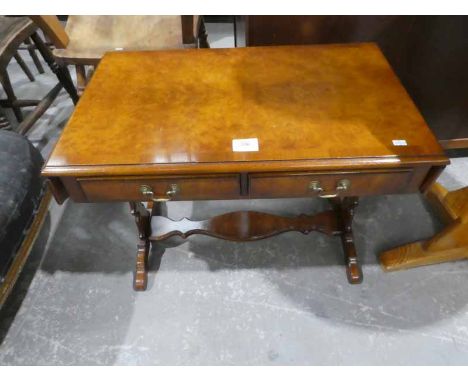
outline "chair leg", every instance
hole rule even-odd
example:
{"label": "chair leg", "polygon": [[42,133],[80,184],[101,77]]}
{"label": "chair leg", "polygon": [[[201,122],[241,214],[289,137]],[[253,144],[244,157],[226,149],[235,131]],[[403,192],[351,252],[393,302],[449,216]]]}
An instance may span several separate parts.
{"label": "chair leg", "polygon": [[205,25],[203,18],[203,16],[201,16],[199,20],[198,33],[198,44],[199,48],[210,48],[209,42],[208,41],[208,37]]}
{"label": "chair leg", "polygon": [[4,114],[2,109],[0,107],[0,130],[11,130],[11,127],[8,119],[7,118]]}
{"label": "chair leg", "polygon": [[30,38],[27,38],[25,42],[26,46],[31,57],[39,73],[42,74],[44,73],[44,69],[36,53],[36,48],[34,44]]}
{"label": "chair leg", "polygon": [[65,89],[69,94],[74,104],[77,103],[79,98],[76,89],[74,85],[67,67],[63,65],[58,65],[51,52],[37,33],[32,33],[31,38],[35,44],[42,56],[51,69],[56,75],[59,80]]}
{"label": "chair leg", "polygon": [[77,90],[79,95],[81,96],[87,84],[86,69],[85,65],[75,65],[76,72],[77,78]]}
{"label": "chair leg", "polygon": [[21,122],[17,128],[18,132],[23,135],[27,134],[28,132],[35,123],[45,112],[51,105],[58,95],[62,88],[62,83],[57,83],[38,104],[36,108],[25,118],[23,122]]}
{"label": "chair leg", "polygon": [[12,87],[8,73],[5,68],[4,69],[0,71],[0,81],[4,89],[7,96],[9,102],[12,106],[16,119],[20,122],[23,120],[23,115],[20,107],[16,106],[15,107],[15,102],[17,99]]}
{"label": "chair leg", "polygon": [[35,79],[33,75],[28,67],[18,52],[17,51],[14,55],[14,57],[16,61],[28,78],[32,83]]}

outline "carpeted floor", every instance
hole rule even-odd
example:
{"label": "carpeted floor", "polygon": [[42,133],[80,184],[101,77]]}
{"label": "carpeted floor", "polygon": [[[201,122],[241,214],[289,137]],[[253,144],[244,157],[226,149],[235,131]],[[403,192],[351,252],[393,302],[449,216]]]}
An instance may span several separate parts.
{"label": "carpeted floor", "polygon": [[[319,234],[286,233],[270,239],[249,243],[233,243],[196,235],[187,241],[172,240],[152,250],[148,291],[135,293],[131,286],[136,247],[136,227],[126,204],[76,204],[69,202],[62,206],[52,205],[49,216],[14,293],[0,314],[0,364],[17,365],[153,365],[264,365],[389,364],[393,365],[436,364],[468,364],[468,262],[457,262],[387,274],[381,270],[376,256],[384,249],[432,235],[441,227],[418,194],[363,198],[356,212],[354,227],[357,248],[363,264],[364,282],[360,285],[349,285],[346,279],[340,240]],[[329,207],[322,200],[288,199],[284,200],[225,202],[190,202],[168,203],[168,215],[173,218],[189,217],[198,219],[237,209],[252,209],[289,215],[315,212]],[[64,93],[34,131],[31,137],[46,155],[72,108]],[[442,176],[441,181],[451,189],[468,184],[468,159],[458,157]],[[49,86],[53,77],[49,73],[38,77],[37,83]],[[14,81],[21,81],[21,73],[13,66]]]}

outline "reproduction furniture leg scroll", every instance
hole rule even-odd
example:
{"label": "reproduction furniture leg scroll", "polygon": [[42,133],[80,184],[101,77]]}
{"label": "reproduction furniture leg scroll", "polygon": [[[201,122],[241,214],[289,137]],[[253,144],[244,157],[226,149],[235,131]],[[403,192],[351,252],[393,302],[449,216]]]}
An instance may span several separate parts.
{"label": "reproduction furniture leg scroll", "polygon": [[134,290],[138,291],[142,291],[146,290],[147,286],[148,274],[148,258],[150,245],[149,240],[140,240],[137,246],[137,251],[136,266],[134,278]]}
{"label": "reproduction furniture leg scroll", "polygon": [[415,242],[391,249],[381,254],[380,261],[382,266],[385,271],[392,271],[406,269],[414,267],[464,259],[468,259],[468,187],[463,188],[455,191],[449,192],[443,188],[440,184],[435,183],[427,192],[427,199],[432,203],[435,208],[448,223],[444,229],[429,240]]}
{"label": "reproduction furniture leg scroll", "polygon": [[335,200],[331,200],[339,219],[339,222],[341,230],[341,236],[345,258],[346,273],[349,283],[354,284],[360,284],[363,280],[363,276],[361,267],[358,261],[357,255],[354,243],[352,228],[352,223],[354,215],[354,210],[358,204],[358,197],[344,197],[341,201]]}
{"label": "reproduction furniture leg scroll", "polygon": [[137,246],[136,268],[135,270],[133,286],[136,291],[146,291],[148,274],[148,260],[150,244],[149,240],[150,230],[151,230],[150,223],[151,216],[149,211],[139,202],[130,202],[130,208],[131,214],[135,217],[135,221],[138,229],[139,238],[139,242]]}

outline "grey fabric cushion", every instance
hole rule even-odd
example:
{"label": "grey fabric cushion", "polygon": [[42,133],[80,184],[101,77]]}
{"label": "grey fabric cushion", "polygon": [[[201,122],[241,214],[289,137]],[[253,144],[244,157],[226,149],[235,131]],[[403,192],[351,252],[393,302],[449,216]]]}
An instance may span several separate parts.
{"label": "grey fabric cushion", "polygon": [[44,182],[40,176],[40,172],[43,162],[41,155],[26,138],[14,132],[8,131],[0,131],[0,281],[5,274],[12,259],[23,239],[26,231],[32,220],[35,210],[39,204],[42,195]]}

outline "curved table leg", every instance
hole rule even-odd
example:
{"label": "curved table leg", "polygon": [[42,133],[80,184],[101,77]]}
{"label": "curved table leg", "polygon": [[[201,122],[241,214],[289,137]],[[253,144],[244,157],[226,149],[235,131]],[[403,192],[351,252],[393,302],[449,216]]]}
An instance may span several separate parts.
{"label": "curved table leg", "polygon": [[342,234],[341,235],[345,256],[346,274],[347,272],[348,281],[352,284],[357,284],[362,282],[363,278],[362,270],[357,258],[352,229],[352,223],[354,216],[354,208],[356,208],[358,204],[358,198],[354,197],[347,198],[344,198],[342,202],[341,211]]}
{"label": "curved table leg", "polygon": [[358,197],[345,197],[340,200],[340,198],[330,199],[330,201],[334,207],[338,217],[341,233],[341,237],[345,258],[345,264],[347,277],[349,283],[354,284],[362,283],[363,279],[362,269],[359,263],[354,243],[352,228],[352,223],[354,216],[354,210],[358,204]]}
{"label": "curved table leg", "polygon": [[150,244],[149,237],[151,228],[150,223],[151,216],[149,211],[145,208],[143,204],[139,202],[130,202],[130,212],[135,217],[135,221],[138,229],[139,241],[137,248],[137,255],[133,286],[136,291],[142,291],[146,290],[147,284],[148,263],[148,259]]}
{"label": "curved table leg", "polygon": [[148,259],[150,244],[148,240],[140,240],[137,246],[137,251],[136,266],[135,270],[133,286],[134,286],[134,290],[138,291],[142,291],[146,290],[147,286],[148,276]]}
{"label": "curved table leg", "polygon": [[137,245],[137,252],[133,286],[135,291],[143,291],[147,289],[148,273],[148,262],[150,247],[151,225],[151,217],[161,215],[163,207],[162,203],[158,203],[148,202],[147,208],[140,202],[130,202],[130,212],[135,217],[135,221],[138,229],[139,241]]}

